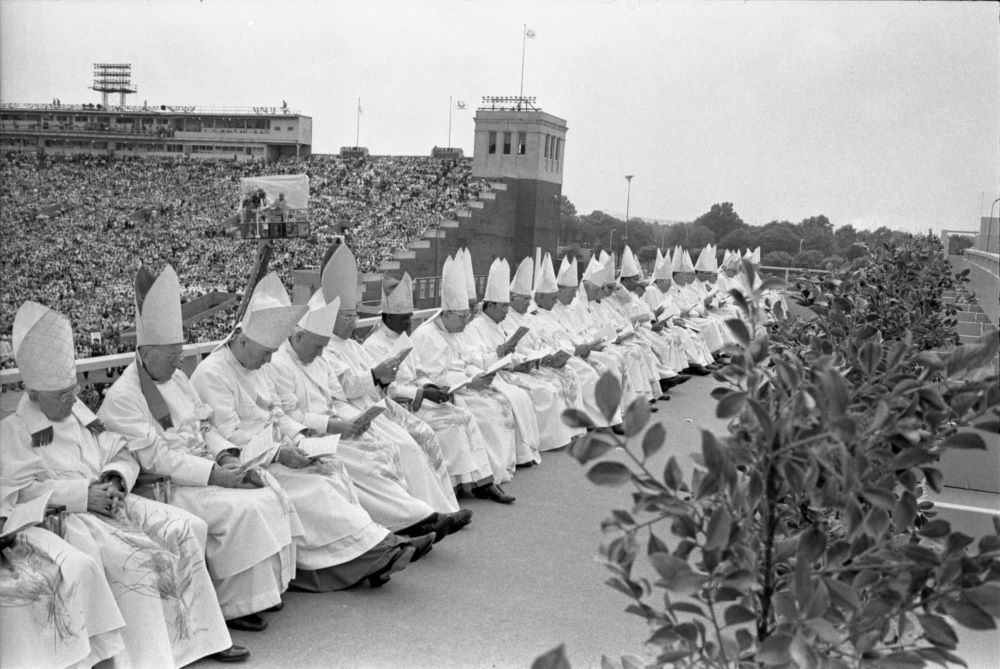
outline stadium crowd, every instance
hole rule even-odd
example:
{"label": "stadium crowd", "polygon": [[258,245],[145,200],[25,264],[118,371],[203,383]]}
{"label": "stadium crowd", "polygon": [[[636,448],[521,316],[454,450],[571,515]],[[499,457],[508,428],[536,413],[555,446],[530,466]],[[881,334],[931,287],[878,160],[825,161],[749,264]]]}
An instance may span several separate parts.
{"label": "stadium crowd", "polygon": [[[240,328],[198,365],[190,377],[181,370],[183,331],[180,297],[204,280],[182,282],[172,265],[157,261],[130,270],[137,334],[137,352],[94,413],[80,400],[72,320],[36,300],[17,305],[12,346],[25,388],[14,413],[0,421],[5,457],[0,483],[5,568],[0,571],[0,666],[91,666],[114,656],[127,666],[182,666],[207,656],[223,662],[245,661],[251,650],[233,644],[228,629],[260,632],[289,589],[324,593],[359,586],[380,587],[426,556],[435,544],[469,525],[473,515],[457,501],[466,495],[506,505],[516,500],[502,488],[517,472],[593,429],[623,434],[622,414],[631,404],[667,401],[671,387],[726,365],[725,344],[735,341],[724,321],[748,316],[733,305],[732,289],[749,296],[761,286],[743,259],[759,264],[759,254],[726,254],[720,267],[710,246],[695,265],[684,248],[661,256],[647,278],[628,247],[620,263],[606,253],[591,257],[585,269],[567,255],[556,273],[552,258],[492,261],[481,296],[468,248],[446,258],[441,275],[441,312],[413,328],[413,281],[383,276],[380,323],[363,343],[354,339],[360,264],[346,244],[331,245],[320,260],[321,287],[306,305],[292,305],[277,272],[257,282]],[[595,389],[603,373],[615,375],[623,392],[616,408],[597,404]],[[45,503],[65,507],[51,532],[37,527]],[[141,479],[141,475],[170,478],[169,492]],[[561,421],[568,408],[576,411],[576,423]]]}
{"label": "stadium crowd", "polygon": [[[287,278],[294,267],[316,266],[321,252],[335,235],[343,233],[359,260],[362,271],[375,271],[381,263],[487,186],[471,177],[471,164],[418,157],[380,157],[349,159],[320,155],[271,163],[173,158],[133,158],[84,156],[55,159],[7,152],[0,161],[0,177],[5,185],[0,202],[0,230],[5,241],[0,263],[6,281],[0,303],[0,355],[3,367],[11,367],[10,334],[15,308],[26,299],[38,300],[66,314],[74,321],[78,354],[83,357],[125,351],[120,333],[132,326],[131,278],[140,262],[168,260],[185,279],[181,294],[185,301],[212,291],[239,292],[256,256],[256,243],[216,233],[237,208],[239,178],[267,174],[307,174],[310,179],[310,216],[314,237],[277,243],[271,267]],[[229,310],[195,323],[190,332],[191,342],[218,339],[229,329],[233,313]]]}

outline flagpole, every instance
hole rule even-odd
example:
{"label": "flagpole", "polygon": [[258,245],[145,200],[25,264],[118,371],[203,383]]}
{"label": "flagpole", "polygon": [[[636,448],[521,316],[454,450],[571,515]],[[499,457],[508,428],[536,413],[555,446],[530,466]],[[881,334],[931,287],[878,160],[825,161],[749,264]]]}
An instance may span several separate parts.
{"label": "flagpole", "polygon": [[451,149],[450,144],[452,125],[452,96],[449,96],[449,112],[448,135],[448,143],[447,148]]}
{"label": "flagpole", "polygon": [[360,100],[359,96],[358,101],[356,115],[357,113],[356,128],[356,139],[355,148],[357,149],[359,146],[360,121],[361,109]]}
{"label": "flagpole", "polygon": [[521,98],[523,98],[523,84],[525,60],[527,26],[523,23],[522,36],[522,57],[520,81],[518,108],[520,112],[521,104]]}

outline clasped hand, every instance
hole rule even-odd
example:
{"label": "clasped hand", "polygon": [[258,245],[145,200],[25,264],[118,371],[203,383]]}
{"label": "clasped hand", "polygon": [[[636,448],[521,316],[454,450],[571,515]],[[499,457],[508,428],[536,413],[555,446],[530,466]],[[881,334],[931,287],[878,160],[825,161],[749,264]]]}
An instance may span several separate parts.
{"label": "clasped hand", "polygon": [[440,404],[448,401],[451,396],[447,391],[437,387],[430,386],[428,385],[423,387],[423,397],[428,400]]}
{"label": "clasped hand", "polygon": [[367,431],[370,426],[370,421],[361,421],[360,416],[351,421],[332,417],[328,419],[327,430],[327,434],[339,434],[346,438],[355,438]]}
{"label": "clasped hand", "polygon": [[106,482],[95,482],[90,485],[88,489],[88,497],[87,508],[90,512],[111,517],[124,500],[124,493],[115,481],[108,481]]}

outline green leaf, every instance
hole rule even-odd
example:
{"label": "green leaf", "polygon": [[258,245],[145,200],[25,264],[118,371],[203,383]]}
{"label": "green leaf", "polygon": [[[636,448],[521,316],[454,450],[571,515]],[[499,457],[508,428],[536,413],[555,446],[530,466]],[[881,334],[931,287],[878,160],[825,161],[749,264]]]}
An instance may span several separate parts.
{"label": "green leaf", "polygon": [[756,614],[752,611],[745,607],[737,604],[726,608],[724,612],[724,620],[726,625],[736,625],[757,620]]}
{"label": "green leaf", "polygon": [[865,524],[866,529],[876,538],[880,537],[885,533],[889,526],[890,520],[888,514],[880,508],[873,508],[866,517]]}
{"label": "green leaf", "polygon": [[607,372],[601,376],[596,385],[595,390],[595,398],[598,406],[605,418],[609,421],[612,419],[619,406],[621,398],[621,385],[617,378],[610,372]]}
{"label": "green leaf", "polygon": [[566,656],[564,643],[536,658],[531,665],[531,669],[572,669]]}
{"label": "green leaf", "polygon": [[570,427],[577,428],[594,428],[594,423],[586,413],[578,409],[572,408],[568,408],[562,412],[562,419],[563,423]]}
{"label": "green leaf", "polygon": [[987,446],[982,436],[974,432],[969,432],[957,432],[949,437],[941,444],[941,448],[986,450]]}
{"label": "green leaf", "polygon": [[669,589],[672,591],[684,596],[694,596],[700,589],[702,585],[706,582],[708,577],[691,571],[679,572],[669,581]]}
{"label": "green leaf", "polygon": [[963,598],[958,600],[945,600],[943,604],[944,611],[958,622],[964,626],[974,630],[988,630],[996,628],[996,624],[992,616],[991,616],[979,606],[966,599]]}
{"label": "green leaf", "polygon": [[704,550],[711,550],[724,547],[728,545],[729,536],[732,528],[732,519],[728,511],[723,507],[719,507],[713,514],[710,520],[706,531],[707,537]]}
{"label": "green leaf", "polygon": [[936,493],[941,494],[943,483],[943,474],[939,469],[933,468],[922,468],[921,470],[924,475],[926,481],[932,490]]}
{"label": "green leaf", "polygon": [[710,396],[714,399],[718,400],[733,391],[728,387],[720,386],[715,388],[710,392]]}
{"label": "green leaf", "polygon": [[689,613],[706,617],[706,615],[703,608],[696,604],[688,602],[675,602],[670,605],[670,609],[674,612],[682,612]]}
{"label": "green leaf", "polygon": [[592,482],[598,485],[614,487],[621,486],[630,480],[631,476],[631,472],[627,466],[621,463],[615,462],[600,462],[593,466],[587,473],[587,478]]}
{"label": "green leaf", "polygon": [[702,441],[701,445],[704,464],[709,473],[721,477],[725,469],[725,455],[714,435],[710,432],[706,430],[701,430],[702,434]]}
{"label": "green leaf", "polygon": [[935,645],[954,650],[957,646],[957,636],[955,632],[948,622],[942,617],[935,615],[918,615],[917,617],[923,629],[927,640]]}
{"label": "green leaf", "polygon": [[[644,458],[648,458],[655,454],[664,444],[666,434],[662,423],[655,423],[646,431],[642,441],[642,449]],[[626,418],[626,423],[629,421]]]}
{"label": "green leaf", "polygon": [[668,553],[669,549],[664,542],[657,537],[654,533],[650,532],[647,547],[647,554],[652,555],[656,553]]}
{"label": "green leaf", "polygon": [[723,579],[722,584],[725,586],[734,588],[739,590],[745,592],[757,584],[757,579],[754,573],[746,569],[740,569],[730,574]]}
{"label": "green leaf", "polygon": [[766,666],[777,666],[786,664],[791,661],[791,656],[789,650],[793,637],[788,634],[781,633],[772,635],[763,641],[755,659]]}
{"label": "green leaf", "polygon": [[718,418],[730,418],[738,414],[744,403],[747,397],[747,392],[732,392],[722,398],[718,403],[716,410],[716,414]]}
{"label": "green leaf", "polygon": [[663,580],[669,581],[678,573],[692,570],[687,562],[677,557],[664,552],[665,553],[655,553],[648,556],[649,561]]}
{"label": "green leaf", "polygon": [[935,539],[945,537],[951,532],[951,527],[949,522],[943,519],[932,519],[920,528],[920,534],[926,537]]}
{"label": "green leaf", "polygon": [[725,320],[725,323],[729,328],[736,340],[745,347],[749,346],[751,339],[750,333],[746,325],[742,320],[734,318]]}
{"label": "green leaf", "polygon": [[568,450],[569,454],[580,462],[580,464],[586,464],[591,461],[600,457],[616,446],[595,434],[588,434],[572,442]]}
{"label": "green leaf", "polygon": [[663,479],[667,488],[671,490],[678,490],[683,483],[683,475],[675,456],[671,455],[665,466]]}
{"label": "green leaf", "polygon": [[808,564],[815,562],[825,551],[827,534],[814,526],[800,534],[797,547],[797,558]]}
{"label": "green leaf", "polygon": [[647,399],[640,397],[632,402],[627,409],[624,416],[624,428],[627,436],[631,437],[641,432],[648,422],[651,414],[650,404]]}
{"label": "green leaf", "polygon": [[882,488],[872,487],[866,487],[861,490],[860,494],[874,506],[885,511],[891,511],[895,506],[897,499],[893,493]]}
{"label": "green leaf", "polygon": [[925,662],[917,653],[909,651],[899,651],[884,655],[878,658],[877,665],[880,669],[908,669],[921,668],[925,666]]}
{"label": "green leaf", "polygon": [[1000,419],[992,418],[987,418],[973,423],[974,427],[992,434],[996,434],[1000,433]]}
{"label": "green leaf", "polygon": [[962,596],[981,608],[994,617],[1000,617],[1000,585],[991,583],[982,585],[966,590]]}
{"label": "green leaf", "polygon": [[882,351],[881,343],[874,339],[866,341],[858,351],[858,356],[862,366],[868,376],[872,376],[877,370],[878,365],[881,361]]}

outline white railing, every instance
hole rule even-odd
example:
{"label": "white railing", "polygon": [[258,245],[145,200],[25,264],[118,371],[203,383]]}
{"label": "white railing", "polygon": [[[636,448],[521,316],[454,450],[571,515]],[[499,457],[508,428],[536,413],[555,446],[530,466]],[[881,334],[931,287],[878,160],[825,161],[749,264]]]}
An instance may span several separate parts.
{"label": "white railing", "polygon": [[992,253],[975,249],[966,249],[963,254],[967,262],[979,268],[988,273],[995,279],[1000,279],[1000,254]]}
{"label": "white railing", "polygon": [[97,105],[71,104],[31,103],[18,103],[2,102],[0,106],[2,110],[44,111],[63,112],[67,111],[74,112],[79,111],[99,113],[147,113],[170,114],[221,114],[267,116],[301,115],[301,111],[284,107],[267,105],[258,107],[209,107],[189,105],[165,105],[166,109],[160,109],[160,105],[140,106],[126,106],[122,107],[111,105],[97,109]]}
{"label": "white railing", "polygon": [[[134,351],[116,354],[79,359],[75,362],[78,375],[93,372],[126,367],[134,360]],[[200,361],[220,345],[221,341],[203,342],[183,345],[182,361],[195,357]],[[0,370],[0,386],[15,386],[21,382],[21,375],[17,368]],[[414,325],[428,318],[436,313],[439,309],[425,309],[414,312],[413,317]],[[358,319],[356,327],[360,329],[373,327],[381,321],[379,316]]]}

